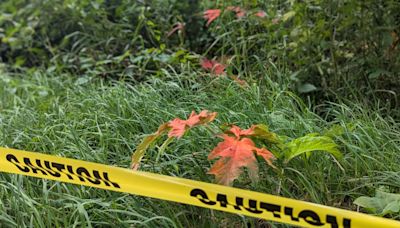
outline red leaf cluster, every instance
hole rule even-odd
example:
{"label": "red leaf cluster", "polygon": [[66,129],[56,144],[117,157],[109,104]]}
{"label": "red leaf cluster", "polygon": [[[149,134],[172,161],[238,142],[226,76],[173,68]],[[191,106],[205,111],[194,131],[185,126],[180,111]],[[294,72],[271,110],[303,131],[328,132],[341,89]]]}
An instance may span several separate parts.
{"label": "red leaf cluster", "polygon": [[221,12],[221,10],[219,9],[209,9],[205,11],[203,15],[204,19],[208,20],[207,21],[206,25],[207,27],[216,19],[220,16]]}
{"label": "red leaf cluster", "polygon": [[254,153],[264,158],[268,164],[272,166],[272,161],[274,158],[273,154],[265,148],[257,148],[254,142],[249,138],[242,138],[242,136],[250,136],[255,133],[253,132],[254,126],[249,129],[243,130],[236,126],[232,126],[228,133],[234,134],[234,138],[224,133],[221,137],[225,140],[219,143],[208,156],[208,160],[219,158],[219,159],[211,168],[208,173],[215,175],[216,181],[221,184],[226,185],[231,185],[234,180],[239,177],[242,172],[242,167],[247,167],[251,177],[256,178],[258,171],[257,161]]}
{"label": "red leaf cluster", "polygon": [[[209,9],[205,11],[204,10],[203,16],[207,21],[206,25],[207,27],[222,14],[220,9]],[[240,7],[236,6],[228,6],[226,9],[226,10],[235,12],[237,18],[241,18],[245,16],[246,15],[246,11]]]}
{"label": "red leaf cluster", "polygon": [[217,114],[216,112],[209,113],[207,110],[204,110],[197,114],[193,111],[192,112],[187,120],[183,120],[178,118],[176,118],[168,123],[168,128],[169,126],[170,130],[168,134],[169,137],[174,137],[181,138],[187,129],[191,128],[195,126],[208,123],[214,120]]}
{"label": "red leaf cluster", "polygon": [[225,73],[225,71],[226,65],[225,65],[214,60],[210,60],[206,58],[203,58],[200,63],[203,69],[205,69],[211,71],[213,74],[218,75],[224,75]]}
{"label": "red leaf cluster", "polygon": [[[206,25],[207,27],[215,20],[221,15],[222,10],[218,9],[209,9],[205,11],[204,10],[203,16],[207,21]],[[228,11],[231,11],[235,13],[236,17],[240,19],[241,18],[246,16],[247,12],[246,10],[238,6],[229,6],[225,9]],[[267,16],[266,12],[262,10],[259,10],[258,12],[254,14],[256,16],[260,18],[263,18]]]}

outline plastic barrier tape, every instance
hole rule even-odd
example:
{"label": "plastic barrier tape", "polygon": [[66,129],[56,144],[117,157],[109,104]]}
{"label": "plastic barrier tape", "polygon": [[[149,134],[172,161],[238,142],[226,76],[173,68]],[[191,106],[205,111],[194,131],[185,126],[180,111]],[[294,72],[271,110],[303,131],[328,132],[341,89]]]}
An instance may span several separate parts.
{"label": "plastic barrier tape", "polygon": [[143,172],[100,164],[36,153],[4,148],[0,148],[0,171],[59,181],[98,188],[150,197],[234,213],[278,222],[307,227],[358,227],[362,228],[369,227],[400,227],[400,222],[336,208],[265,194],[229,187],[185,179]]}

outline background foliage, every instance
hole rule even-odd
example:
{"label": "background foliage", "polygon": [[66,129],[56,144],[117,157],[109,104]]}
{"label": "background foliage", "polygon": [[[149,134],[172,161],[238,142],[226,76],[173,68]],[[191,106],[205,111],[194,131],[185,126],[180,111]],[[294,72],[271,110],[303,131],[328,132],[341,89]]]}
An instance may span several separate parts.
{"label": "background foliage", "polygon": [[[399,152],[400,118],[400,40],[400,2],[393,0],[379,1],[333,0],[198,1],[160,0],[1,0],[0,5],[0,145],[124,167],[129,167],[131,154],[144,138],[156,130],[160,124],[175,118],[186,118],[194,109],[197,113],[204,109],[219,113],[213,127],[227,127],[228,122],[245,129],[254,124],[265,124],[274,133],[307,142],[311,132],[330,137],[343,155],[340,161],[321,151],[307,159],[287,153],[290,162],[279,164],[282,168],[278,175],[259,159],[259,182],[253,183],[244,174],[234,181],[235,187],[274,194],[357,211],[356,198],[362,211],[399,219],[398,204],[393,204],[385,211],[387,196],[400,193],[400,156]],[[6,227],[98,226],[137,227],[189,227],[195,224],[201,227],[235,226],[266,227],[285,227],[284,225],[152,199],[1,173],[0,178],[0,223]],[[157,148],[150,148],[142,161],[141,170],[209,182],[214,178],[206,173],[212,164],[206,157],[220,140],[202,128],[196,128],[166,148],[161,157]],[[202,68],[200,62],[204,57],[226,64],[226,70],[219,76]],[[202,13],[209,9],[222,9],[222,14],[207,27]],[[230,6],[239,6],[248,13],[239,19],[234,12],[225,9]],[[177,23],[185,24],[184,29],[168,35]],[[265,12],[265,17],[253,16],[261,10]],[[231,79],[236,77],[245,82],[241,84]],[[385,191],[375,191],[384,185]]]}
{"label": "background foliage", "polygon": [[[318,103],[337,100],[336,94],[352,99],[359,99],[366,103],[378,99],[383,107],[392,110],[399,107],[400,81],[399,75],[400,63],[399,43],[400,23],[400,3],[394,0],[384,1],[356,1],[352,0],[287,1],[273,0],[261,2],[255,1],[225,1],[221,2],[195,1],[174,1],[98,0],[94,1],[62,0],[13,0],[0,3],[2,13],[0,19],[0,55],[3,62],[9,63],[16,67],[34,67],[46,65],[52,71],[66,71],[82,74],[89,72],[104,77],[109,77],[139,81],[143,80],[144,75],[160,75],[159,69],[168,65],[174,65],[191,60],[189,53],[211,56],[230,56],[234,65],[231,70],[244,77],[259,80],[265,69],[273,67],[285,68],[291,81],[290,86],[299,93],[308,93]],[[237,19],[232,15],[224,15],[207,29],[201,14],[207,8],[223,8],[230,5],[237,5],[249,11],[264,10],[267,16],[263,19],[251,17]],[[166,35],[177,22],[185,23],[185,31],[180,34],[167,37]],[[252,64],[255,60],[260,64]]]}

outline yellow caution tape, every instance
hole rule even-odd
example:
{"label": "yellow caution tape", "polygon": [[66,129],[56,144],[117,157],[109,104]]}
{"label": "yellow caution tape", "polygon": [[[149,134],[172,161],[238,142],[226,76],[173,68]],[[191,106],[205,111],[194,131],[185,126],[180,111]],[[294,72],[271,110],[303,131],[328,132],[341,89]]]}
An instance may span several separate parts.
{"label": "yellow caution tape", "polygon": [[400,228],[400,222],[346,210],[316,204],[272,195],[259,193],[235,188],[212,184],[180,178],[161,175],[150,173],[134,171],[127,169],[100,164],[36,153],[4,148],[0,148],[0,171],[59,181],[109,190],[145,196],[218,210],[289,224],[306,227],[343,227],[347,228],[354,227],[366,228],[371,227]]}

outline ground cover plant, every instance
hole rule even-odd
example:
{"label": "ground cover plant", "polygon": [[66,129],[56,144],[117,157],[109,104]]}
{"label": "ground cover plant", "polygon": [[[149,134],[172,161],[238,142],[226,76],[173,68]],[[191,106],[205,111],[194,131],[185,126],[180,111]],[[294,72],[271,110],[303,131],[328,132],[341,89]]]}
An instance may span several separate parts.
{"label": "ground cover plant", "polygon": [[[227,185],[391,218],[399,220],[400,165],[399,60],[399,3],[395,1],[370,2],[342,1],[147,1],[112,0],[84,1],[69,0],[45,1],[8,0],[0,2],[0,146],[39,152],[196,180]],[[286,225],[175,203],[51,181],[0,173],[0,223],[2,227],[51,227],[55,226],[116,227],[286,227]]]}

